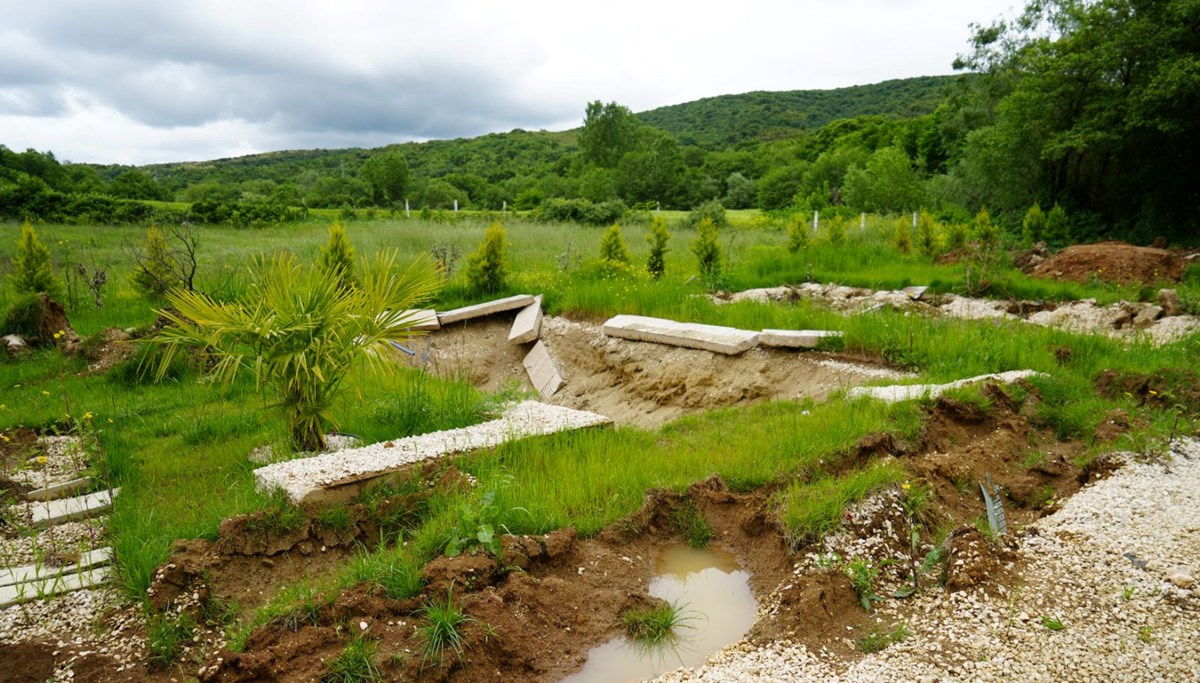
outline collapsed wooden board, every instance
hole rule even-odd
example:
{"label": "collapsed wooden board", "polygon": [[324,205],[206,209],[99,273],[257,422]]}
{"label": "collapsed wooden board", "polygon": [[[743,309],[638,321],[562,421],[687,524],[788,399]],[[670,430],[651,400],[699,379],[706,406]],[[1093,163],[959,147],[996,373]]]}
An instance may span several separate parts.
{"label": "collapsed wooden board", "polygon": [[354,496],[368,482],[391,474],[410,465],[442,457],[500,445],[505,442],[564,431],[607,425],[612,421],[603,415],[525,400],[508,409],[501,418],[468,427],[427,434],[268,465],[255,471],[256,486],[261,491],[282,490],[297,504],[346,500]]}

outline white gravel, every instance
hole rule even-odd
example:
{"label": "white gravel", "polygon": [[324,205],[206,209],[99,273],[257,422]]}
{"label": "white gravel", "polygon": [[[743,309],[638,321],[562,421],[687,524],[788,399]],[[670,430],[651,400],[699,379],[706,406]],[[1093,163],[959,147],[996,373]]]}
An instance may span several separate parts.
{"label": "white gravel", "polygon": [[12,480],[34,488],[43,488],[67,482],[80,476],[79,473],[87,467],[87,456],[77,436],[38,436],[36,451],[31,453],[29,461],[25,466],[9,475]]}
{"label": "white gravel", "polygon": [[501,418],[468,427],[420,435],[327,454],[268,465],[255,471],[256,485],[261,490],[282,489],[297,503],[327,488],[384,475],[407,465],[447,455],[497,446],[507,441],[563,431],[610,424],[611,420],[599,414],[531,401],[523,401],[509,408]]}
{"label": "white gravel", "polygon": [[[79,590],[59,596],[50,601],[34,601],[0,610],[0,642],[11,643],[39,640],[51,642],[62,651],[80,655],[96,653],[113,657],[117,663],[115,674],[138,665],[143,657],[142,635],[145,625],[139,606],[124,599],[114,588]],[[59,676],[60,680],[72,678],[67,672],[75,657],[68,657]]]}
{"label": "white gravel", "polygon": [[1039,374],[1032,370],[1017,370],[970,377],[943,384],[924,384],[859,387],[852,388],[847,393],[848,400],[866,396],[887,402],[894,402],[921,398],[927,395],[932,399],[948,390],[987,380],[1008,383]]}
{"label": "white gravel", "polygon": [[[1162,463],[1129,462],[1120,470],[1074,495],[1060,509],[1017,535],[1017,566],[1024,565],[1016,581],[1003,591],[969,590],[955,593],[933,590],[904,601],[888,600],[875,614],[881,626],[904,621],[913,635],[881,652],[847,660],[781,641],[759,649],[742,641],[712,656],[703,668],[670,672],[658,681],[1006,681],[1200,681],[1200,606],[1196,587],[1184,588],[1169,581],[1169,576],[1184,584],[1200,572],[1200,441],[1176,442],[1171,461]],[[1043,626],[1043,617],[1060,620],[1065,628],[1055,631]]]}

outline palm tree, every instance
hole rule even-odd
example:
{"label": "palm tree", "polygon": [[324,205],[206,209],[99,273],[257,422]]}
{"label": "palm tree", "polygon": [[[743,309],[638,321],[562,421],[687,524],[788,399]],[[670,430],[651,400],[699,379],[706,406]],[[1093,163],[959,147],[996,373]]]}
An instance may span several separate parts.
{"label": "palm tree", "polygon": [[421,257],[400,272],[395,252],[377,255],[357,287],[345,288],[315,265],[300,266],[292,255],[278,254],[257,264],[258,275],[244,296],[234,302],[219,302],[197,292],[174,290],[166,295],[171,308],[157,312],[171,321],[151,341],[165,345],[157,371],[161,379],[175,354],[186,347],[201,347],[214,360],[213,374],[227,385],[242,370],[253,374],[259,393],[276,398],[269,406],[283,415],[295,446],[304,451],[322,450],[326,428],[336,426],[331,410],[355,362],[363,362],[382,372],[394,368],[395,345],[416,336],[414,310],[440,287],[441,276],[431,262]]}

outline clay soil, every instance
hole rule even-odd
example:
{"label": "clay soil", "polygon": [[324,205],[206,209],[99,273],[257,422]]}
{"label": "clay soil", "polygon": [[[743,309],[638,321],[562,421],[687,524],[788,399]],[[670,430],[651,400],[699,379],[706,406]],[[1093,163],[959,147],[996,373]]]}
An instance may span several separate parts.
{"label": "clay soil", "polygon": [[[654,428],[686,413],[771,399],[823,399],[835,390],[862,384],[890,371],[881,362],[870,359],[849,359],[836,354],[755,348],[736,356],[606,337],[597,324],[548,317],[543,320],[541,338],[557,365],[566,384],[547,402],[606,415],[618,423]],[[519,345],[507,342],[513,315],[499,314],[453,325],[415,342],[416,355],[408,361],[443,376],[464,378],[479,388],[493,391],[516,387],[532,390],[522,363],[532,344]]]}
{"label": "clay soil", "polygon": [[1038,277],[1079,282],[1087,282],[1095,278],[1105,282],[1124,284],[1144,284],[1177,283],[1183,276],[1188,262],[1180,255],[1167,250],[1149,247],[1138,247],[1118,242],[1106,242],[1090,245],[1076,245],[1068,247],[1038,264],[1031,273]]}
{"label": "clay soil", "polygon": [[[235,604],[242,619],[266,603],[285,584],[306,580],[316,583],[393,529],[414,523],[424,496],[440,488],[470,485],[451,467],[435,464],[421,471],[422,491],[350,510],[350,525],[336,530],[322,525],[314,509],[304,523],[282,532],[263,522],[263,513],[226,520],[216,542],[198,540],[177,542],[172,559],[157,571],[150,598],[155,609],[192,612],[202,626],[192,649],[175,665],[116,672],[112,661],[42,641],[3,646],[0,659],[22,664],[0,667],[0,681],[41,680],[66,655],[78,655],[74,680],[316,681],[356,633],[379,643],[376,661],[387,680],[472,681],[557,681],[582,667],[591,648],[621,634],[620,615],[629,608],[653,602],[646,592],[661,545],[678,541],[675,511],[691,506],[713,527],[713,543],[738,556],[760,605],[760,618],[747,636],[753,645],[788,639],[845,659],[862,656],[847,639],[877,626],[840,568],[814,570],[802,558],[825,547],[791,548],[773,511],[777,485],[750,492],[733,492],[715,476],[683,492],[649,491],[639,512],[588,539],[567,528],[544,536],[505,537],[499,559],[483,553],[437,558],[424,568],[425,590],[416,598],[395,601],[373,587],[359,586],[324,604],[312,618],[283,620],[257,628],[241,653],[224,649],[223,625],[211,617],[221,606]],[[1060,444],[1036,425],[1037,391],[1028,384],[1016,391],[987,386],[985,406],[942,399],[929,408],[921,440],[906,444],[893,434],[873,434],[828,466],[831,474],[861,467],[878,458],[898,458],[915,482],[929,485],[932,499],[924,514],[928,528],[954,528],[945,541],[947,590],[1002,585],[1017,573],[1005,545],[985,539],[973,524],[984,515],[977,483],[989,477],[1003,489],[1010,528],[1018,528],[1046,514],[1104,467],[1076,468],[1077,444]],[[605,338],[594,325],[547,318],[542,335],[568,381],[553,401],[610,415],[620,422],[654,425],[688,411],[773,398],[822,397],[836,389],[865,381],[878,366],[851,363],[830,354],[760,351],[732,357]],[[430,335],[427,364],[433,371],[458,374],[489,390],[526,382],[521,360],[528,349],[506,342],[512,316],[499,316]],[[841,534],[851,539],[875,539],[869,557],[883,567],[881,595],[907,583],[905,520],[896,487],[871,514],[847,514]],[[425,658],[422,609],[427,605],[452,599],[466,611],[464,657]],[[1117,418],[1108,425],[1110,438],[1123,428]],[[1111,391],[1128,384],[1111,380]]]}

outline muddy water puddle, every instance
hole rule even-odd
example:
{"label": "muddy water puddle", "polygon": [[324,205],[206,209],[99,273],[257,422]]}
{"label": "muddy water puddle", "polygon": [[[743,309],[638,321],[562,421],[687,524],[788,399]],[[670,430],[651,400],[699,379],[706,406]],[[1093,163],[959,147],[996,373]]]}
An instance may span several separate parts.
{"label": "muddy water puddle", "polygon": [[649,594],[682,607],[684,624],[674,642],[653,648],[619,637],[591,650],[586,663],[580,671],[564,679],[562,683],[616,683],[645,680],[677,668],[701,665],[710,654],[741,638],[754,624],[757,614],[757,602],[748,584],[749,574],[741,568],[735,556],[721,549],[696,550],[684,544],[672,544],[661,549],[656,565],[656,575],[648,589]]}

